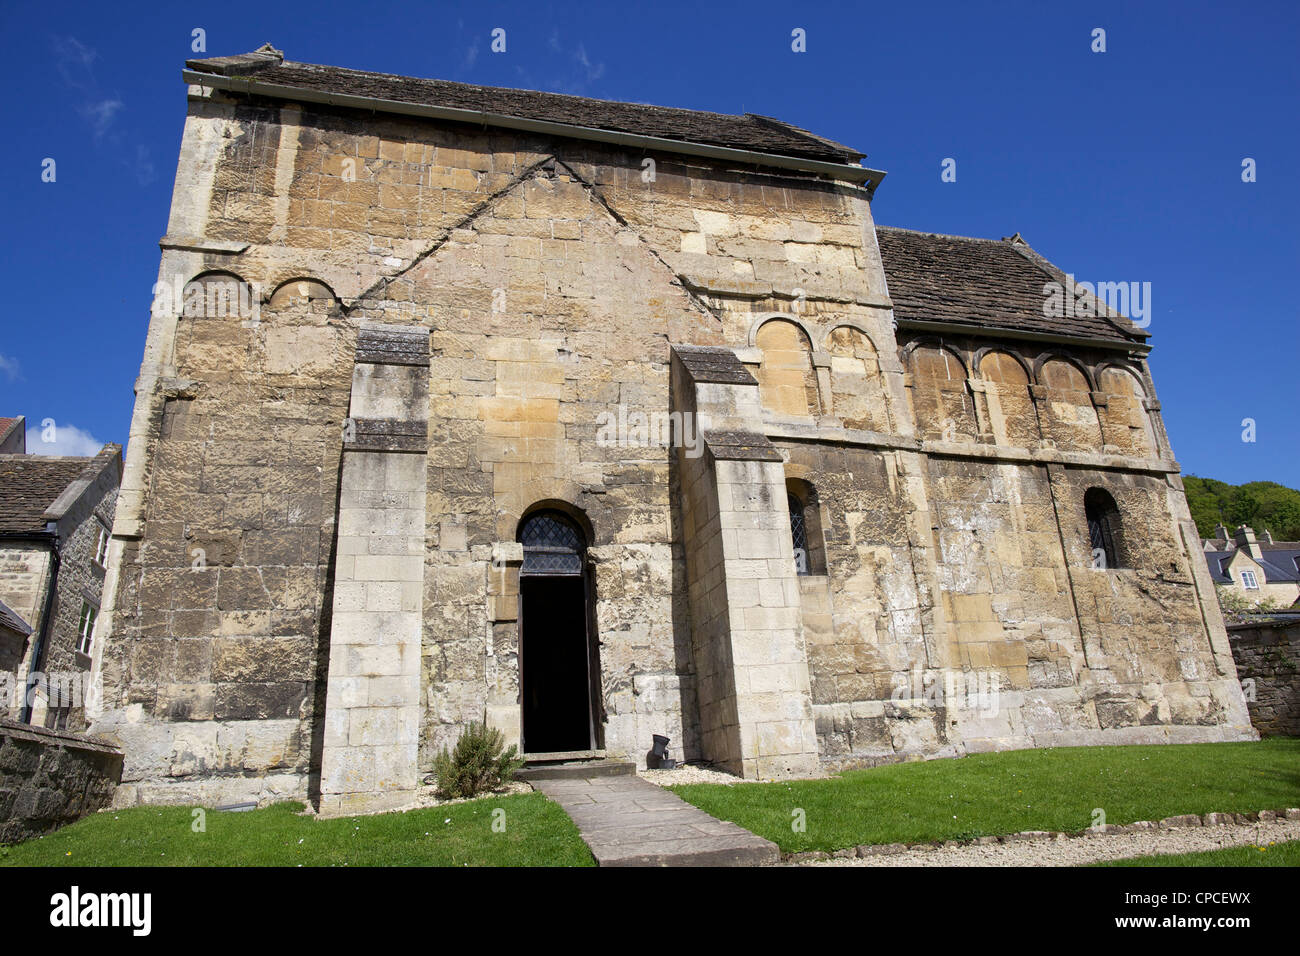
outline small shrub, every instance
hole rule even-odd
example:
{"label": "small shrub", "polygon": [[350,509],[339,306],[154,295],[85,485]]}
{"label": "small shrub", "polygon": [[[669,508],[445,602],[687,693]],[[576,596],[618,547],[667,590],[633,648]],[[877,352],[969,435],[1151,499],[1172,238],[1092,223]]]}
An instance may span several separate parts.
{"label": "small shrub", "polygon": [[1238,623],[1249,622],[1254,614],[1266,614],[1280,609],[1276,601],[1273,597],[1263,597],[1254,601],[1232,589],[1219,585],[1216,590],[1221,608],[1229,623]]}
{"label": "small shrub", "polygon": [[434,773],[438,795],[443,798],[472,797],[479,793],[496,789],[509,782],[525,762],[513,745],[503,751],[504,737],[499,729],[472,722],[463,733],[450,754],[445,747],[435,760]]}

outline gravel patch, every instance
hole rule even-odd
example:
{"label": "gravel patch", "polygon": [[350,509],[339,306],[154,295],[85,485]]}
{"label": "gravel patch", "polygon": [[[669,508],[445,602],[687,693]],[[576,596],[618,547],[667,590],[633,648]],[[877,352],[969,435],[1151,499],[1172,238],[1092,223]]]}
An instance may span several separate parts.
{"label": "gravel patch", "polygon": [[[650,782],[660,786],[668,786],[686,784],[731,784],[749,782],[772,782],[770,781],[747,781],[736,775],[702,765],[680,765],[673,770],[660,770],[642,769],[637,771],[638,775]],[[821,774],[814,777],[801,777],[796,779],[822,779],[830,775]]]}
{"label": "gravel patch", "polygon": [[890,855],[800,861],[792,865],[819,866],[864,866],[887,867],[912,866],[1076,866],[1100,861],[1152,855],[1165,855],[1247,845],[1262,845],[1300,839],[1300,819],[1274,822],[1185,827],[1114,833],[1088,833],[1077,836],[1060,835],[1017,839],[1011,842],[996,842],[909,849]]}
{"label": "gravel patch", "polygon": [[719,770],[703,766],[689,765],[680,765],[672,770],[646,769],[637,771],[638,775],[650,782],[662,787],[685,784],[732,784],[745,781],[738,776]]}

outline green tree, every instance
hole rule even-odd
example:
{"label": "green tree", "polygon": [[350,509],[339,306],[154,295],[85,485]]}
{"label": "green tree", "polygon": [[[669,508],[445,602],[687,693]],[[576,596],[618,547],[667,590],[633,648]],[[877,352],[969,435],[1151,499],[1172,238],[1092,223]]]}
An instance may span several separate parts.
{"label": "green tree", "polygon": [[1195,476],[1186,476],[1184,483],[1191,515],[1201,537],[1212,537],[1216,525],[1222,523],[1231,530],[1242,523],[1250,526],[1259,534],[1268,529],[1276,541],[1300,541],[1300,491],[1274,482],[1252,482],[1236,486],[1212,479]]}

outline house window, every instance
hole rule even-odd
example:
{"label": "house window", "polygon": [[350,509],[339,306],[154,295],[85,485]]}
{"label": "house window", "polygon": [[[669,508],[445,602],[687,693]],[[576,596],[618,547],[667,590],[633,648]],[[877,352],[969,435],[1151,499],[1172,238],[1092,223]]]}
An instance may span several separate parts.
{"label": "house window", "polygon": [[72,704],[66,701],[59,690],[51,687],[44,723],[44,728],[52,730],[66,730],[72,708]]}
{"label": "house window", "polygon": [[99,610],[84,599],[79,621],[77,649],[80,653],[89,656],[91,647],[95,622]]}
{"label": "house window", "polygon": [[1091,488],[1085,494],[1084,500],[1091,553],[1091,565],[1092,569],[1107,570],[1121,567],[1119,546],[1122,540],[1119,511],[1113,497],[1105,489]]}
{"label": "house window", "polygon": [[1241,571],[1242,582],[1244,587],[1249,590],[1254,590],[1259,588],[1258,582],[1254,571],[1248,570]]}
{"label": "house window", "polygon": [[109,529],[102,524],[97,522],[98,526],[94,560],[97,565],[101,567],[106,567],[107,554],[110,535]]}

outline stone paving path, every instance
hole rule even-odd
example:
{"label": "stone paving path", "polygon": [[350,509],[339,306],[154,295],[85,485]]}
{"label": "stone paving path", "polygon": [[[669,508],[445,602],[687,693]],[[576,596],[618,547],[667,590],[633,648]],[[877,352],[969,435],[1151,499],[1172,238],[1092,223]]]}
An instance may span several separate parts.
{"label": "stone paving path", "polygon": [[532,781],[533,786],[566,810],[600,866],[746,866],[776,864],[780,858],[777,846],[730,822],[720,821],[669,792],[632,774],[582,778],[544,779]]}

